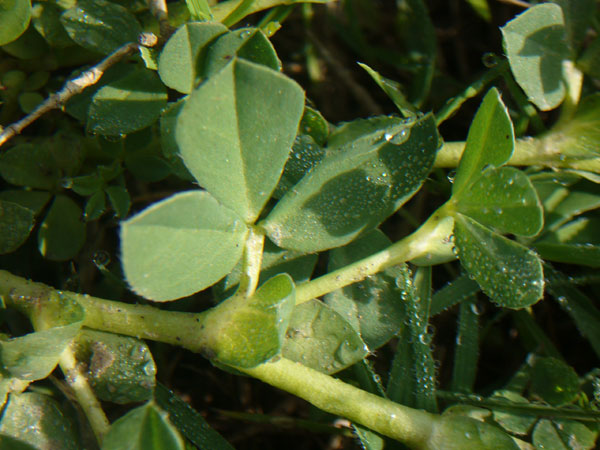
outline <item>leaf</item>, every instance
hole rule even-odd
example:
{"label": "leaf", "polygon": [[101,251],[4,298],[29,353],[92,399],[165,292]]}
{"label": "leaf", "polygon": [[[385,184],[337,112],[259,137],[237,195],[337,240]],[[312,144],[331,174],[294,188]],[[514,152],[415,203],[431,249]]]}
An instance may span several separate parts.
{"label": "leaf", "polygon": [[269,198],[279,179],[296,133],[304,105],[304,93],[296,83],[279,73],[260,65],[236,59],[217,74],[198,87],[187,99],[176,124],[176,138],[183,159],[187,167],[200,184],[226,206],[234,210],[248,223],[254,222]]}
{"label": "leaf", "polygon": [[93,133],[112,136],[121,136],[145,128],[155,122],[159,117],[162,110],[167,105],[167,94],[163,85],[152,71],[144,69],[139,69],[122,78],[103,87],[94,95],[88,111],[87,130]]}
{"label": "leaf", "polygon": [[398,82],[384,77],[364,63],[358,63],[359,66],[364,69],[393,102],[404,117],[410,117],[416,115],[416,109],[406,98],[402,91],[401,86]]}
{"label": "leaf", "polygon": [[290,191],[284,196],[261,224],[269,236],[278,246],[305,252],[315,252],[343,245],[351,241],[360,234],[376,227],[386,218],[400,208],[420,188],[431,168],[439,142],[435,123],[431,114],[420,118],[406,121],[393,117],[380,117],[352,122],[340,128],[334,135],[330,136],[327,156]]}
{"label": "leaf", "polygon": [[83,215],[85,221],[92,221],[98,219],[105,212],[106,206],[106,197],[104,191],[98,191],[88,198],[84,211],[84,217]]}
{"label": "leaf", "polygon": [[8,182],[14,185],[21,186],[25,186],[36,189],[51,189],[57,181],[60,175],[52,162],[52,157],[48,149],[31,144],[21,144],[4,151],[0,157],[0,175]]}
{"label": "leaf", "polygon": [[155,204],[121,224],[121,245],[123,269],[128,282],[137,294],[155,301],[166,301],[188,296],[213,284],[230,272],[240,258],[247,229],[237,214],[221,205],[205,191],[190,191],[180,193]]}
{"label": "leaf", "polygon": [[65,261],[74,257],[79,251],[85,242],[86,232],[86,227],[82,220],[82,212],[79,206],[67,196],[61,194],[56,196],[51,206],[38,231],[38,248],[41,254],[46,258],[55,261]]}
{"label": "leaf", "polygon": [[536,357],[531,373],[531,385],[530,389],[532,394],[537,396],[546,402],[552,405],[561,405],[571,403],[579,393],[579,379],[577,374],[574,369],[559,359],[551,357]]}
{"label": "leaf", "polygon": [[265,283],[248,299],[235,296],[221,303],[207,314],[199,349],[208,358],[222,364],[235,367],[250,368],[267,361],[277,355],[280,351],[295,303],[295,286],[290,276],[286,274],[279,274]]}
{"label": "leaf", "polygon": [[0,191],[0,200],[15,203],[23,207],[32,211],[36,216],[41,211],[50,199],[51,195],[47,192],[26,190],[14,190],[8,189],[6,190]]}
{"label": "leaf", "polygon": [[600,242],[598,239],[597,232],[600,221],[595,218],[582,217],[565,225],[553,232],[548,233],[540,240],[534,243],[534,247],[544,259],[552,261],[574,264],[584,265],[592,267],[600,267]]}
{"label": "leaf", "polygon": [[34,212],[31,210],[10,201],[0,200],[0,254],[9,253],[20,247],[27,239],[34,225]]}
{"label": "leaf", "polygon": [[597,6],[595,0],[553,0],[553,3],[557,3],[562,8],[566,30],[571,48],[574,52],[578,52],[580,45],[584,40],[587,32],[593,21],[593,15],[589,13]]}
{"label": "leaf", "polygon": [[130,411],[113,423],[103,440],[101,450],[184,450],[185,446],[183,440],[175,428],[170,422],[166,414],[152,402],[143,405]]}
{"label": "leaf", "polygon": [[587,450],[595,448],[597,436],[597,431],[592,431],[583,423],[574,421],[556,420],[551,421],[546,419],[541,419],[536,425],[533,432],[532,439],[533,444],[538,448],[542,448],[550,450],[565,450],[576,449]]}
{"label": "leaf", "polygon": [[[395,281],[399,274],[399,269],[394,267],[385,270],[362,281],[326,295],[324,300],[326,304],[347,320],[350,325],[358,332],[369,349],[374,350],[386,343],[399,332],[403,325],[405,314],[405,308],[403,302],[398,301],[399,294]],[[376,229],[362,236],[348,245],[332,250],[329,257],[328,271],[330,272],[350,264],[388,247],[393,243],[380,231]]]}
{"label": "leaf", "polygon": [[509,160],[514,150],[514,133],[511,120],[497,90],[493,87],[485,96],[470,127],[465,148],[458,166],[452,189],[452,194],[455,199],[460,198],[461,193],[480,176],[481,172],[486,166],[499,167]]}
{"label": "leaf", "polygon": [[[319,256],[315,254],[306,254],[282,249],[277,247],[269,241],[266,241],[264,247],[262,258],[261,270],[259,280],[259,286],[266,281],[278,274],[285,273],[291,276],[295,284],[298,284],[309,280]],[[242,268],[241,261],[227,276],[223,281],[214,286],[214,291],[218,299],[223,299],[232,296],[239,283]]]}
{"label": "leaf", "polygon": [[469,297],[480,291],[479,285],[468,276],[464,274],[459,276],[440,289],[433,295],[430,310],[430,316],[432,317],[453,306],[460,303]]}
{"label": "leaf", "polygon": [[145,401],[151,399],[156,382],[156,367],[148,346],[142,341],[135,338],[97,331],[85,329],[80,332],[77,338],[74,347],[77,360],[83,363],[88,367],[87,378],[97,397],[102,400],[122,404]]}
{"label": "leaf", "polygon": [[219,23],[187,23],[178,29],[170,38],[165,45],[159,57],[158,73],[164,84],[173,89],[186,94],[191,93],[195,85],[200,63],[199,58],[204,49],[219,36],[227,32],[227,28]]}
{"label": "leaf", "polygon": [[[48,395],[32,392],[27,392],[20,394],[11,394],[4,410],[0,427],[0,444],[2,448],[18,450],[25,449],[49,449],[58,448],[66,450],[77,450],[81,448],[77,431],[59,403]],[[14,438],[12,442],[8,438],[5,443],[3,436],[8,436]],[[17,445],[12,446],[16,440]]]}
{"label": "leaf", "polygon": [[[227,26],[230,27],[241,20],[248,15],[267,9],[270,9],[282,5],[287,5],[291,3],[327,3],[333,0],[290,0],[263,0],[255,0],[248,2],[248,0],[228,0],[226,1],[220,2],[212,7],[213,16],[215,21],[221,22],[225,23],[227,19]],[[245,3],[250,3],[247,7],[239,8]],[[231,14],[235,12],[235,16]]]}
{"label": "leaf", "polygon": [[477,282],[485,293],[496,303],[503,307],[518,309],[529,306],[537,302],[543,296],[544,280],[541,262],[535,253],[518,243],[505,238],[495,233],[468,217],[458,213],[455,218],[455,238],[461,264]]}
{"label": "leaf", "polygon": [[528,177],[522,172],[511,167],[491,168],[484,171],[456,200],[456,207],[459,212],[472,218],[478,222],[502,233],[510,233],[522,236],[535,236],[543,227],[543,211],[535,190]]}
{"label": "leaf", "polygon": [[115,217],[121,218],[125,217],[128,213],[131,205],[131,199],[129,194],[126,188],[119,186],[108,186],[105,190],[111,205],[114,211]]}
{"label": "leaf", "polygon": [[479,351],[479,313],[476,302],[476,298],[471,298],[470,300],[461,302],[460,306],[459,319],[455,350],[451,389],[453,391],[467,393],[473,392],[477,372]]}
{"label": "leaf", "polygon": [[312,300],[296,306],[293,312],[282,348],[282,356],[324,373],[332,374],[352,365],[365,357],[369,351],[357,332],[343,317],[319,300]]}
{"label": "leaf", "polygon": [[33,5],[32,12],[32,23],[38,33],[45,39],[48,44],[54,48],[64,48],[72,46],[74,43],[71,39],[60,21],[61,13],[64,11],[59,6],[53,3],[44,2]]}
{"label": "leaf", "polygon": [[177,122],[177,118],[187,98],[185,97],[176,102],[169,103],[167,107],[162,111],[160,119],[160,139],[163,155],[171,167],[172,172],[177,176],[185,180],[193,180],[193,176],[189,172],[180,156],[179,151],[175,136],[175,129]]}
{"label": "leaf", "polygon": [[171,423],[177,427],[181,434],[200,449],[221,450],[234,450],[232,446],[218,433],[208,424],[202,415],[195,410],[187,403],[168,389],[162,384],[158,383],[154,391],[154,396],[156,404],[167,412]]}
{"label": "leaf", "polygon": [[[523,436],[528,434],[536,420],[537,417],[525,414],[521,414],[517,411],[508,411],[500,409],[493,411],[494,420],[503,427],[506,431]],[[526,399],[517,393],[509,390],[505,390],[503,391],[496,391],[491,398],[494,399],[502,399],[510,402],[513,404],[521,404],[528,405],[529,403]]]}
{"label": "leaf", "polygon": [[75,6],[62,13],[61,21],[69,36],[79,45],[90,50],[105,54],[109,54],[125,44],[131,42],[137,42],[138,36],[142,31],[141,27],[136,18],[123,6],[104,0],[78,0]]}
{"label": "leaf", "polygon": [[561,103],[565,95],[566,89],[563,77],[563,61],[569,59],[571,53],[567,43],[567,37],[562,9],[554,3],[544,3],[531,7],[501,28],[503,39],[503,45],[513,73],[518,84],[525,92],[530,100],[540,109],[545,111],[553,109]]}
{"label": "leaf", "polygon": [[56,367],[64,351],[80,330],[83,322],[83,309],[76,302],[66,298],[51,298],[45,314],[51,317],[53,327],[0,342],[0,357],[2,368],[12,376],[24,380],[38,380],[46,378]]}
{"label": "leaf", "polygon": [[13,41],[19,37],[27,28],[29,24],[31,15],[31,0],[2,0],[0,3],[0,45],[4,45]]}
{"label": "leaf", "polygon": [[208,21],[212,19],[212,15],[210,7],[206,0],[186,0],[186,4],[189,11],[191,20],[196,21]]}
{"label": "leaf", "polygon": [[207,50],[203,65],[202,75],[206,78],[211,77],[223,68],[236,56],[255,63],[263,65],[277,71],[281,71],[281,63],[272,45],[266,36],[258,28],[243,28],[225,34],[218,37]]}

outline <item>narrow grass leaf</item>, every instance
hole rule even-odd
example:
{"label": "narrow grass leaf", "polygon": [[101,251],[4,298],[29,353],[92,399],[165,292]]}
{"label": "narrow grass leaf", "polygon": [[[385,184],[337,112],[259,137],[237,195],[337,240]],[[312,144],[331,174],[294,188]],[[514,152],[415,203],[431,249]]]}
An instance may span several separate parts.
{"label": "narrow grass leaf", "polygon": [[282,349],[282,355],[287,358],[319,371],[330,374],[337,372],[363,359],[368,353],[368,349],[358,334],[346,320],[331,308],[317,299],[297,305],[293,312]]}
{"label": "narrow grass leaf", "polygon": [[570,58],[571,52],[567,42],[567,36],[562,8],[554,3],[543,3],[531,7],[501,28],[504,48],[514,75],[520,87],[524,90],[530,101],[543,111],[554,109],[562,102],[566,91],[565,82],[563,78],[563,61]]}
{"label": "narrow grass leaf", "polygon": [[[21,394],[11,394],[3,410],[2,420],[0,424],[0,444],[2,448],[19,450],[24,449],[49,449],[58,447],[65,450],[77,450],[81,448],[78,431],[74,426],[63,406],[49,395],[33,392],[26,392]],[[13,442],[3,440],[4,435],[15,439]],[[16,445],[12,443],[16,441]]]}
{"label": "narrow grass leaf", "polygon": [[193,91],[179,115],[176,127],[176,138],[183,159],[187,167],[198,182],[221,202],[238,213],[246,222],[251,223],[256,219],[277,185],[297,131],[304,105],[304,93],[296,83],[279,73],[260,65],[238,59],[233,61],[217,74]]}
{"label": "narrow grass leaf", "polygon": [[378,226],[383,220],[396,211],[418,191],[432,167],[439,140],[433,116],[427,115],[417,119],[404,120],[384,116],[352,122],[341,127],[329,139],[326,157],[291,190],[284,196],[261,224],[266,230],[269,237],[281,247],[307,252],[315,252],[343,245],[351,241],[358,235]]}
{"label": "narrow grass leaf", "polygon": [[169,38],[160,55],[158,66],[158,74],[165,85],[182,93],[188,94],[192,92],[199,74],[199,67],[202,62],[202,54],[206,47],[220,35],[227,33],[227,28],[220,23],[187,23],[182,26]]}
{"label": "narrow grass leaf", "polygon": [[478,222],[491,228],[501,233],[510,233],[522,236],[535,236],[543,227],[543,211],[535,190],[529,178],[519,170],[509,167],[491,168],[484,171],[456,200],[456,208],[459,212],[472,218]]}
{"label": "narrow grass leaf", "polygon": [[62,24],[73,41],[86,49],[105,54],[109,54],[126,43],[137,42],[138,35],[143,31],[137,19],[124,6],[104,0],[79,0],[77,4],[63,13],[61,19]]}
{"label": "narrow grass leaf", "polygon": [[464,274],[457,277],[435,293],[432,297],[432,300],[430,310],[430,315],[432,317],[453,306],[460,303],[478,292],[480,288],[476,281],[472,280],[468,275]]}
{"label": "narrow grass leaf", "polygon": [[109,431],[104,437],[101,449],[106,450],[185,450],[184,442],[177,430],[170,422],[166,413],[159,408],[152,402],[149,402],[144,405],[132,410],[114,422]]}
{"label": "narrow grass leaf", "polygon": [[499,92],[493,87],[485,96],[470,127],[465,148],[458,166],[452,189],[452,194],[455,199],[460,199],[461,193],[479,177],[482,171],[486,166],[499,167],[509,160],[514,150],[514,130],[507,110],[501,100]]}
{"label": "narrow grass leaf", "polygon": [[186,0],[186,4],[189,12],[191,20],[196,21],[210,21],[212,18],[212,13],[209,5],[207,0]]}
{"label": "narrow grass leaf", "polygon": [[471,298],[467,301],[463,301],[460,305],[458,328],[456,340],[451,388],[453,391],[467,393],[473,392],[477,371],[477,365],[479,350],[479,312],[477,308],[476,298]]}
{"label": "narrow grass leaf", "polygon": [[157,405],[162,409],[169,414],[169,420],[179,431],[184,437],[200,449],[221,450],[234,450],[232,446],[216,431],[207,423],[203,416],[162,384],[158,383],[154,391],[154,398]]}
{"label": "narrow grass leaf", "polygon": [[205,191],[190,191],[177,194],[152,206],[121,224],[121,246],[123,267],[127,281],[135,292],[144,297],[157,301],[165,301],[187,296],[199,291],[215,283],[229,272],[240,259],[247,228],[237,214],[221,205]]}
{"label": "narrow grass leaf", "polygon": [[543,297],[544,281],[541,261],[535,253],[520,244],[498,235],[470,218],[459,213],[455,218],[455,238],[461,264],[466,270],[477,282],[485,293],[496,303],[504,307],[518,309],[532,305]]}

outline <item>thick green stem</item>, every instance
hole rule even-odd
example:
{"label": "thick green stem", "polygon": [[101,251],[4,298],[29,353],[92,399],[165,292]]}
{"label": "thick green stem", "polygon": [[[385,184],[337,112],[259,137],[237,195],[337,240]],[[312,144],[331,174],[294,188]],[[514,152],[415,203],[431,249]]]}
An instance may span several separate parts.
{"label": "thick green stem", "polygon": [[440,225],[449,217],[444,209],[439,209],[415,232],[387,248],[368,257],[303,284],[298,285],[296,289],[296,303],[299,304],[321,296],[362,280],[392,266],[418,258],[424,257],[440,240]]}
{"label": "thick green stem", "polygon": [[398,440],[415,449],[425,448],[439,416],[400,405],[384,398],[367,392],[298,363],[280,357],[277,361],[263,364],[251,369],[243,369],[245,373],[306,400],[315,406],[332,414],[343,416],[354,422],[359,423],[382,434]]}

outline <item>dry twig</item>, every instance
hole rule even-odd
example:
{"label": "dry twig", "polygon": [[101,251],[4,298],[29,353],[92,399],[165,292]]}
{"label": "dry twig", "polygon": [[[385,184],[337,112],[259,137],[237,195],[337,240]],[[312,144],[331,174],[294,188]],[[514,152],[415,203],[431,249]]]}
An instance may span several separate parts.
{"label": "dry twig", "polygon": [[118,49],[96,65],[85,71],[76,77],[67,81],[62,89],[51,96],[39,105],[36,109],[19,121],[8,126],[0,134],[0,147],[11,138],[21,133],[23,129],[38,119],[48,111],[62,107],[71,97],[80,93],[86,88],[91,86],[98,82],[106,70],[118,62],[125,57],[134,53],[141,47],[153,47],[157,42],[157,37],[151,33],[142,33],[139,37],[139,42],[133,42],[126,44]]}

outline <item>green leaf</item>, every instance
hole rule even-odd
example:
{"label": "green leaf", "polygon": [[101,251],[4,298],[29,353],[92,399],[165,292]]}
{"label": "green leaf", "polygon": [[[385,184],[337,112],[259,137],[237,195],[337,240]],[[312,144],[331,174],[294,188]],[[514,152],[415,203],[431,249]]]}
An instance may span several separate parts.
{"label": "green leaf", "polygon": [[79,206],[71,199],[62,194],[55,197],[54,201],[51,206],[38,231],[38,247],[41,254],[46,258],[55,261],[64,261],[73,258],[79,251],[85,242],[86,232],[85,225],[82,220],[82,212]]}
{"label": "green leaf", "polygon": [[122,336],[110,333],[84,329],[77,338],[74,347],[77,360],[88,366],[87,379],[99,399],[121,404],[146,401],[152,398],[155,384],[156,367],[148,346],[141,340],[126,336]]}
{"label": "green leaf", "polygon": [[282,5],[287,5],[291,3],[327,3],[333,0],[250,0],[226,0],[217,4],[212,7],[213,16],[215,21],[226,23],[230,27],[244,18],[249,15],[266,9],[270,9]]}
{"label": "green leaf", "polygon": [[596,218],[582,217],[563,226],[557,230],[544,235],[543,239],[534,243],[535,250],[539,252],[543,259],[566,263],[584,265],[592,267],[600,267],[600,241],[597,234],[598,226],[600,226],[600,220]]}
{"label": "green leaf", "polygon": [[104,438],[101,449],[104,450],[184,450],[185,446],[183,440],[175,428],[170,422],[166,413],[157,407],[152,401],[132,410],[114,422]]}
{"label": "green leaf", "polygon": [[276,186],[286,161],[301,118],[304,102],[304,93],[296,83],[277,72],[260,65],[241,60],[234,60],[221,71],[201,85],[189,96],[178,118],[176,129],[176,137],[182,157],[187,167],[200,184],[225,205],[237,212],[246,222],[251,223],[256,219]]}
{"label": "green leaf", "polygon": [[[279,248],[267,240],[265,243],[262,258],[261,270],[259,280],[259,286],[266,281],[278,274],[285,273],[291,276],[296,285],[309,280],[319,256],[315,254],[307,254],[286,250]],[[214,288],[217,298],[222,299],[232,296],[239,283],[242,269],[241,261],[229,274],[222,282],[217,284]]]}
{"label": "green leaf", "polygon": [[597,6],[595,0],[553,0],[553,2],[561,6],[563,13],[566,30],[572,50],[577,53],[586,36],[588,29],[592,24],[594,19],[594,15],[589,13]]}
{"label": "green leaf", "polygon": [[139,180],[145,182],[154,182],[162,180],[171,174],[171,167],[166,160],[156,155],[141,153],[127,156],[125,160],[125,165],[130,172]]}
{"label": "green leaf", "polygon": [[479,312],[477,308],[476,298],[472,298],[467,301],[463,301],[460,305],[459,320],[456,341],[452,379],[451,387],[452,391],[467,393],[473,392],[477,372],[479,351]]}
{"label": "green leaf", "polygon": [[337,372],[363,359],[370,352],[356,330],[340,315],[328,306],[316,299],[297,305],[293,312],[282,348],[282,355],[287,358],[319,371],[330,374]]}
{"label": "green leaf", "polygon": [[210,359],[229,366],[244,368],[254,367],[277,355],[280,351],[295,303],[295,286],[290,276],[286,274],[279,274],[265,283],[248,299],[236,296],[230,298],[208,312],[200,342],[201,351]]}
{"label": "green leaf", "polygon": [[597,431],[593,431],[583,423],[574,421],[555,420],[551,421],[546,419],[542,419],[537,423],[532,436],[532,442],[537,448],[541,448],[549,450],[567,450],[576,449],[587,450],[595,448],[597,436]]}
{"label": "green leaf", "polygon": [[554,109],[561,103],[565,95],[566,89],[563,77],[563,61],[568,60],[571,53],[568,45],[562,9],[554,3],[543,3],[531,7],[501,28],[502,32],[504,49],[517,82],[527,95],[530,101],[543,111]]}
{"label": "green leaf", "polygon": [[546,402],[555,405],[559,405],[571,403],[579,393],[579,379],[575,370],[562,361],[552,357],[536,357],[531,373],[531,393],[539,397]]}
{"label": "green leaf", "polygon": [[60,20],[61,15],[63,11],[59,6],[53,3],[45,2],[33,4],[32,13],[32,23],[38,33],[54,48],[64,48],[72,46],[74,43],[67,33]]}
{"label": "green leaf", "polygon": [[161,79],[165,85],[180,92],[188,94],[192,91],[196,83],[196,79],[199,73],[198,69],[203,59],[201,55],[206,46],[219,36],[227,32],[227,28],[217,23],[187,23],[177,30],[166,43],[160,55],[158,72]]}
{"label": "green leaf", "polygon": [[47,192],[24,190],[9,190],[0,191],[0,200],[15,203],[23,207],[32,211],[36,215],[41,211],[50,199],[51,195]]}
{"label": "green leaf", "polygon": [[481,172],[486,166],[499,167],[509,160],[514,150],[514,133],[511,120],[497,90],[493,87],[485,96],[474,118],[469,130],[466,146],[458,166],[452,189],[452,194],[455,199],[480,176]]}
{"label": "green leaf", "polygon": [[477,282],[485,293],[496,303],[504,307],[518,309],[529,306],[537,302],[543,296],[544,280],[541,262],[536,254],[522,245],[498,235],[467,216],[458,213],[455,218],[455,239],[461,264]]}
{"label": "green leaf", "polygon": [[136,18],[123,6],[104,0],[78,0],[76,5],[62,14],[61,21],[69,36],[79,45],[90,50],[105,54],[109,54],[125,44],[131,42],[137,42],[138,36],[142,31],[141,27]]}
{"label": "green leaf", "polygon": [[160,135],[161,147],[163,155],[171,167],[171,171],[177,176],[185,180],[193,180],[193,176],[189,172],[180,156],[178,147],[175,136],[175,129],[177,121],[177,117],[184,105],[186,98],[185,97],[176,102],[169,103],[162,113],[160,119]]}
{"label": "green leaf", "polygon": [[469,297],[480,291],[479,285],[468,276],[464,274],[454,279],[445,286],[439,290],[433,295],[430,310],[430,316],[434,316],[445,310],[446,310],[455,305],[460,303]]}
{"label": "green leaf", "polygon": [[86,222],[98,219],[105,211],[106,207],[106,197],[104,191],[98,191],[91,196],[86,203],[84,211],[84,219]]}
{"label": "green leaf", "polygon": [[159,117],[162,110],[167,104],[167,94],[164,86],[152,71],[144,69],[139,69],[120,79],[101,88],[94,96],[88,112],[87,130],[93,133],[112,136],[119,136],[143,129],[155,122]]}
{"label": "green leaf", "polygon": [[4,45],[17,39],[27,28],[29,24],[31,15],[31,0],[0,0],[0,45]]}
{"label": "green leaf", "polygon": [[[2,50],[10,55],[22,60],[30,60],[42,58],[49,52],[49,48],[45,41],[33,27],[28,27],[17,39],[2,46]],[[21,0],[16,0],[20,2]]]}
{"label": "green leaf", "polygon": [[449,412],[443,414],[440,418],[433,423],[433,429],[427,443],[429,448],[434,449],[440,449],[447,448],[449,442],[452,446],[457,449],[483,449],[506,450],[518,450],[519,446],[515,442],[509,435],[496,426],[472,418]]}
{"label": "green leaf", "polygon": [[[369,349],[373,350],[379,348],[397,334],[403,325],[405,314],[405,308],[403,302],[398,301],[398,292],[395,281],[399,274],[399,268],[393,267],[342,289],[337,290],[325,296],[325,303],[347,320],[350,325],[358,332]],[[380,231],[376,229],[362,236],[348,245],[332,250],[329,257],[328,271],[332,271],[350,264],[388,247],[393,243]]]}
{"label": "green leaf", "polygon": [[212,19],[212,15],[210,7],[207,0],[186,0],[186,4],[189,11],[191,20],[196,21],[208,21]]}
{"label": "green leaf", "polygon": [[4,341],[0,341],[0,358],[3,369],[13,376],[23,380],[38,380],[46,378],[56,367],[64,351],[80,330],[83,322],[83,310],[78,303],[67,298],[59,297],[53,297],[47,306],[46,316],[50,316],[53,327]]}
{"label": "green leaf", "polygon": [[382,76],[367,65],[362,63],[358,63],[360,67],[364,69],[393,102],[404,117],[410,117],[416,115],[416,108],[407,100],[402,91],[400,83]]}
{"label": "green leaf", "polygon": [[131,199],[129,193],[126,188],[119,186],[108,186],[105,190],[111,205],[116,217],[121,218],[125,217],[128,213],[131,205]]}
{"label": "green leaf", "polygon": [[234,450],[232,446],[218,433],[208,424],[202,415],[163,385],[158,383],[154,391],[155,401],[157,405],[168,413],[170,422],[177,427],[181,434],[200,449],[221,450]]}
{"label": "green leaf", "polygon": [[[523,436],[528,435],[537,417],[526,414],[521,414],[517,411],[507,411],[501,409],[493,411],[493,419],[499,424],[508,432]],[[515,392],[508,390],[496,391],[491,398],[494,399],[504,399],[514,404],[521,404],[528,405],[529,403],[525,398]]]}
{"label": "green leaf", "polygon": [[259,29],[253,28],[242,28],[218,37],[214,43],[207,49],[203,67],[203,76],[207,78],[213,75],[219,71],[224,67],[236,56],[252,62],[266,66],[277,71],[281,71],[281,63],[272,45],[265,35]]}
{"label": "green leaf", "polygon": [[[0,423],[0,445],[8,450],[37,449],[51,449],[58,448],[66,450],[77,450],[81,448],[78,433],[69,417],[65,413],[59,403],[50,396],[32,392],[27,392],[20,394],[11,394],[3,412],[2,419]],[[6,448],[3,436],[14,437],[14,441],[8,440]],[[12,443],[16,441],[19,443],[13,447]]]}
{"label": "green leaf", "polygon": [[535,190],[528,177],[522,172],[514,168],[508,167],[495,168],[491,167],[485,170],[456,200],[456,210],[501,233],[510,233],[522,236],[534,236],[543,228],[543,211]]}
{"label": "green leaf", "polygon": [[52,157],[48,149],[31,144],[21,144],[2,152],[0,156],[0,175],[8,182],[14,185],[21,186],[25,186],[36,189],[51,189],[57,181],[59,176],[52,163]]}
{"label": "green leaf", "polygon": [[431,114],[420,118],[406,121],[395,117],[378,117],[365,120],[358,120],[341,127],[330,138],[326,157],[290,191],[284,196],[261,224],[269,236],[278,246],[305,252],[315,252],[343,245],[351,241],[360,234],[376,227],[386,218],[397,210],[418,191],[432,167],[439,141],[435,123]]}
{"label": "green leaf", "polygon": [[0,254],[9,253],[15,250],[23,244],[27,239],[34,225],[34,212],[31,210],[10,201],[0,200]]}
{"label": "green leaf", "polygon": [[121,224],[121,245],[123,269],[127,280],[137,294],[155,301],[163,301],[172,300],[190,295],[211,285],[230,272],[241,257],[247,229],[240,218],[232,211],[222,206],[209,194],[203,191],[190,191],[180,193],[155,204]]}

